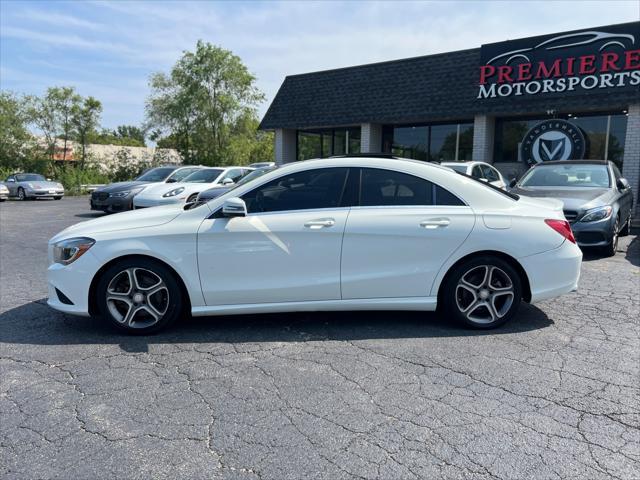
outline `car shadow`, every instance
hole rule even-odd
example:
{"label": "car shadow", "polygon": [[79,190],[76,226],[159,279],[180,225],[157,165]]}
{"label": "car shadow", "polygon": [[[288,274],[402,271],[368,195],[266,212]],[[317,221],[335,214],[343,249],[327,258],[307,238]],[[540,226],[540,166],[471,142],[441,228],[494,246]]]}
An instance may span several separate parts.
{"label": "car shadow", "polygon": [[637,233],[640,233],[636,231],[636,235],[628,246],[625,255],[626,260],[630,262],[633,266],[640,266],[640,237]]}
{"label": "car shadow", "polygon": [[94,218],[98,218],[107,215],[105,212],[89,212],[87,213],[83,213],[75,214],[75,217],[84,218],[90,218],[90,219]]}
{"label": "car shadow", "polygon": [[62,314],[48,307],[44,299],[20,306],[0,314],[0,342],[12,344],[61,345],[96,344],[118,344],[123,350],[133,352],[147,352],[150,345],[172,343],[251,343],[274,342],[341,341],[450,337],[477,337],[491,335],[515,334],[549,327],[554,323],[544,312],[532,305],[523,304],[517,317],[504,326],[494,330],[473,330],[457,326],[450,319],[436,313],[426,312],[384,311],[354,312],[323,312],[222,316],[185,318],[168,330],[150,336],[129,336],[116,331],[101,319],[80,317]]}

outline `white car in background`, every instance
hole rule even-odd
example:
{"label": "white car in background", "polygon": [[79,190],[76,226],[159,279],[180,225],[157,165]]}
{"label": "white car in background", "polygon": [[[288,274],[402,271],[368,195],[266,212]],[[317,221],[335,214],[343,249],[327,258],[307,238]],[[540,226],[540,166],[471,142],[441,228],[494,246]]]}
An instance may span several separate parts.
{"label": "white car in background", "polygon": [[174,205],[91,220],[68,228],[49,240],[48,304],[59,311],[82,315],[98,315],[125,332],[144,334],[159,330],[189,313],[195,316],[302,311],[371,310],[445,310],[447,317],[474,328],[496,328],[515,316],[522,300],[533,304],[577,289],[582,257],[558,200],[520,197],[435,164],[395,158],[371,157],[312,160],[287,164],[205,203],[195,203],[188,210]]}
{"label": "white car in background", "polygon": [[214,186],[232,186],[243,177],[254,169],[247,167],[206,167],[197,171],[186,177],[180,182],[169,184],[163,183],[146,187],[143,191],[134,197],[133,202],[134,209],[144,208],[172,204],[182,204],[186,202],[195,201],[199,193]]}
{"label": "white car in background", "polygon": [[440,162],[441,165],[471,176],[481,181],[487,182],[501,189],[506,189],[507,184],[500,172],[488,163],[476,161],[468,161],[464,162]]}

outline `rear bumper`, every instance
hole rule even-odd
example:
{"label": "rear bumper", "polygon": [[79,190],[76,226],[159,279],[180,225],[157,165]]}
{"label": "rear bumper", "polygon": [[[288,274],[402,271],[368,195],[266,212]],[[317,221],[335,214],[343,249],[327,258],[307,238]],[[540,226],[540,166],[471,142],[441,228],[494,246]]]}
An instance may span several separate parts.
{"label": "rear bumper", "polygon": [[582,252],[576,244],[565,240],[560,247],[549,251],[518,259],[528,275],[531,291],[531,304],[552,298],[577,290],[579,281],[582,258]]}

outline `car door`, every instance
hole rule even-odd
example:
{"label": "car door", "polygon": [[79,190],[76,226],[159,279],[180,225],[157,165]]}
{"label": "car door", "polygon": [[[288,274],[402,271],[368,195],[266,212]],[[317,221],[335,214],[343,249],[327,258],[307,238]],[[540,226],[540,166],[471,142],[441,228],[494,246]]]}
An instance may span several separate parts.
{"label": "car door", "polygon": [[360,171],[360,189],[358,205],[351,208],[343,239],[341,278],[343,299],[406,297],[428,297],[433,282],[443,263],[464,241],[472,230],[475,220],[472,210],[455,196],[443,188],[419,177],[391,170],[365,168]]}
{"label": "car door", "polygon": [[217,214],[203,222],[198,231],[198,258],[200,279],[206,305],[248,304],[334,300],[340,299],[340,258],[342,238],[349,210],[343,200],[349,168],[320,168],[286,175],[255,188],[242,196],[247,206],[247,217],[224,218]]}

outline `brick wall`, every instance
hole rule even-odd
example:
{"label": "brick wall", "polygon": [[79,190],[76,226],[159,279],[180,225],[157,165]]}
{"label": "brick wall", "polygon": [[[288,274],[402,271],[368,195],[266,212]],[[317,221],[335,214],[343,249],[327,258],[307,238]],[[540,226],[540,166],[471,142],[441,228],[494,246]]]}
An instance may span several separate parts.
{"label": "brick wall", "polygon": [[493,163],[493,149],[495,126],[495,117],[484,115],[476,115],[474,119],[474,127],[473,146],[472,159],[475,161],[481,161],[489,163]]}

